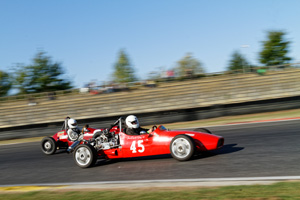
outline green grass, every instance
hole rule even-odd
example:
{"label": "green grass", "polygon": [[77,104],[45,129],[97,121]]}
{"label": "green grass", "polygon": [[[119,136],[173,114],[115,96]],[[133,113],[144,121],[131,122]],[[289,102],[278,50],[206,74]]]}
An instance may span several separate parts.
{"label": "green grass", "polygon": [[117,189],[93,191],[50,191],[29,192],[21,193],[16,193],[6,194],[0,193],[0,199],[11,200],[36,200],[40,199],[55,200],[79,200],[90,199],[113,200],[117,199],[119,200],[132,199],[152,200],[161,199],[172,200],[177,199],[184,200],[203,199],[208,200],[212,199],[217,200],[232,200],[236,199],[255,200],[269,199],[273,200],[290,199],[300,199],[300,182],[282,182],[271,185],[263,185],[241,186],[211,187],[213,188],[182,188],[178,189],[172,188],[165,188],[131,189]]}

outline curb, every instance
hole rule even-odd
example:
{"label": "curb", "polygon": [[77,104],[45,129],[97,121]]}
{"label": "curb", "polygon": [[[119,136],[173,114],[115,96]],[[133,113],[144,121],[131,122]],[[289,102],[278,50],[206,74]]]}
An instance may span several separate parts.
{"label": "curb", "polygon": [[133,189],[140,188],[138,189],[161,188],[167,188],[200,187],[219,187],[226,186],[249,185],[266,185],[273,184],[278,182],[293,181],[300,181],[300,176],[278,176],[274,177],[251,177],[229,178],[220,178],[186,179],[157,180],[147,180],[125,181],[113,181],[93,182],[71,183],[56,183],[25,185],[14,185],[0,186],[0,192],[21,192],[44,191],[57,191],[74,190],[79,191],[88,189],[97,190],[105,190],[126,189]]}

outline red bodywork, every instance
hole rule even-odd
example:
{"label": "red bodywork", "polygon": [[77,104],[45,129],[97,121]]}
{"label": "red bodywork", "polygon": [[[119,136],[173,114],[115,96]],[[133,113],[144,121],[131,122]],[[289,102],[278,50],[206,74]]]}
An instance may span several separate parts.
{"label": "red bodywork", "polygon": [[[67,130],[61,130],[52,136],[52,137],[57,143],[58,147],[63,148],[61,147],[66,147],[70,146],[75,142],[68,140]],[[95,132],[101,131],[104,129],[101,129],[87,128],[88,131],[84,133],[83,139],[88,140],[92,139]]]}
{"label": "red bodywork", "polygon": [[116,127],[112,128],[111,131],[119,135],[119,142],[120,146],[116,148],[113,148],[105,150],[99,150],[98,153],[99,156],[104,156],[109,159],[148,156],[167,154],[170,154],[170,143],[173,138],[178,135],[183,134],[190,136],[194,141],[196,147],[196,151],[203,151],[214,150],[219,148],[223,146],[224,142],[224,138],[220,136],[215,135],[206,133],[192,131],[176,130],[168,130],[163,126],[159,126],[155,131],[150,134],[138,135],[127,135],[119,130],[116,125]]}

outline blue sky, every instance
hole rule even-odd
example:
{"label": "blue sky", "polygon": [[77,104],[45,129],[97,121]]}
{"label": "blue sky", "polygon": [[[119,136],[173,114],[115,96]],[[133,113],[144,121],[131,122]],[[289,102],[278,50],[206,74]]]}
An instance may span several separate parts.
{"label": "blue sky", "polygon": [[[84,83],[94,80],[100,81],[109,81],[113,70],[113,65],[117,59],[118,52],[122,49],[126,51],[138,77],[146,80],[149,72],[176,67],[176,62],[189,52],[202,63],[206,72],[217,72],[225,70],[233,52],[239,50],[253,64],[258,64],[258,52],[262,50],[261,41],[266,40],[266,32],[272,30],[281,30],[287,32],[286,38],[292,42],[289,56],[293,57],[295,62],[300,62],[300,28],[299,24],[300,14],[300,0],[84,0],[0,0],[0,70],[7,71],[17,63],[30,64],[37,51],[42,49],[56,62],[61,62],[68,76],[73,82],[76,87],[82,87]],[[250,45],[246,48],[242,48],[241,45]]]}

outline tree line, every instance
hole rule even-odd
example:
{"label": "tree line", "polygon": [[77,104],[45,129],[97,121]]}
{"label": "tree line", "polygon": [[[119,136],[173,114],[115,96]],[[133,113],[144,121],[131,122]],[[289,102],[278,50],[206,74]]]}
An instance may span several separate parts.
{"label": "tree line", "polygon": [[[48,57],[44,51],[39,51],[34,58],[32,64],[26,66],[26,65],[19,64],[13,68],[11,72],[0,71],[0,96],[6,96],[12,88],[17,89],[18,94],[26,94],[44,92],[49,92],[61,90],[65,90],[73,88],[71,81],[64,77],[65,73],[61,63],[53,62],[49,56]],[[289,42],[285,37],[286,33],[282,31],[269,31],[267,34],[267,39],[262,42],[262,49],[259,53],[259,62],[265,66],[288,64],[292,59],[288,57],[290,40]],[[114,65],[113,80],[114,83],[124,83],[133,82],[138,80],[128,56],[124,50],[120,50],[117,61]],[[200,61],[193,57],[191,53],[187,53],[184,57],[177,61],[176,66],[172,70],[172,75],[183,76],[191,76],[195,74],[203,74],[205,71]],[[235,70],[249,71],[257,66],[252,65],[239,51],[235,51],[232,55],[227,67],[227,71],[237,71]]]}

